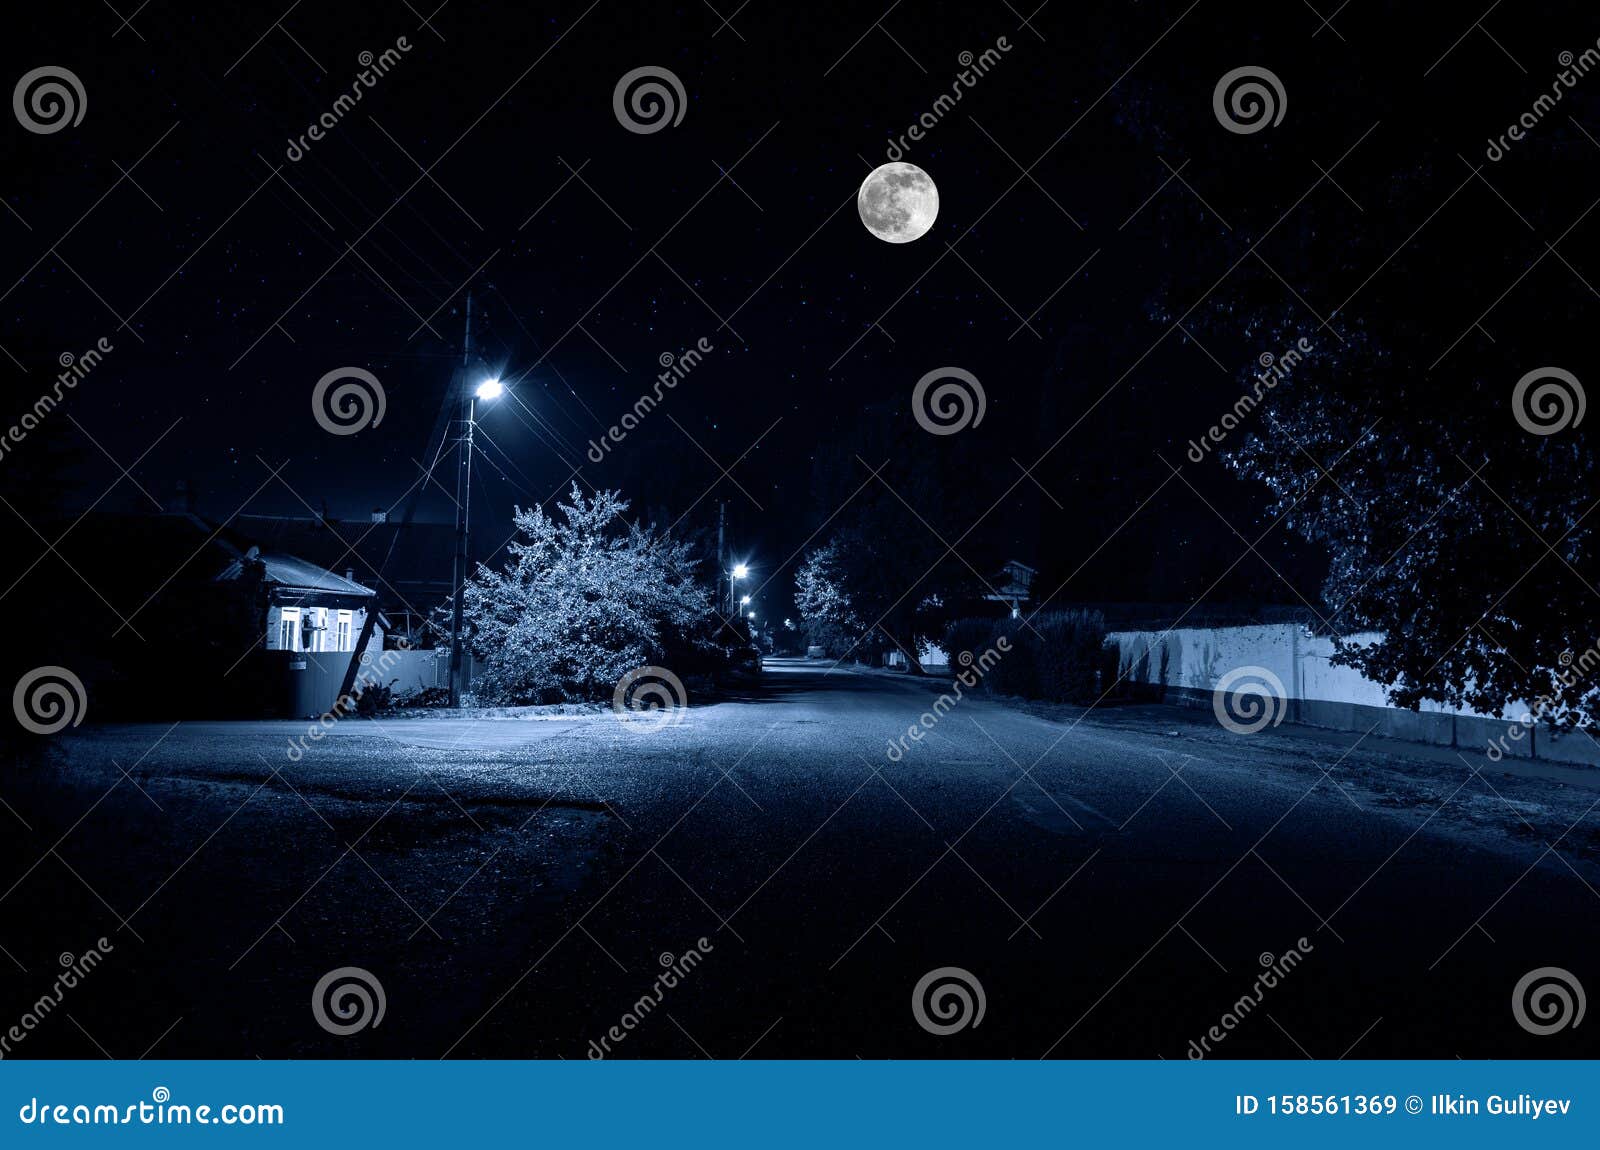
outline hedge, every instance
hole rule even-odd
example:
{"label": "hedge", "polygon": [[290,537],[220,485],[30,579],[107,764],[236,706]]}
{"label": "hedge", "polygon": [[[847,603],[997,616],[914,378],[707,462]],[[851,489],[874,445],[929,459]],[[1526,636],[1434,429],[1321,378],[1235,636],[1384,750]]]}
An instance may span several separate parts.
{"label": "hedge", "polygon": [[1041,612],[1026,619],[969,617],[950,622],[943,641],[953,667],[969,665],[961,653],[969,653],[975,662],[1004,636],[1012,648],[990,666],[977,688],[985,693],[1087,705],[1095,702],[1117,677],[1116,650],[1106,646],[1106,626],[1100,611],[1068,611]]}

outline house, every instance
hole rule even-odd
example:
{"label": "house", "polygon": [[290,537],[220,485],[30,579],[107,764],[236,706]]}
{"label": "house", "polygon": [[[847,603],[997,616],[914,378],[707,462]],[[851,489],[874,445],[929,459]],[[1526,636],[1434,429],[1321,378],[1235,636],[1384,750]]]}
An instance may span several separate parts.
{"label": "house", "polygon": [[[250,539],[234,523],[219,526],[189,511],[146,513],[94,511],[45,529],[57,543],[18,579],[16,601],[30,604],[19,639],[33,661],[69,666],[89,685],[98,718],[158,719],[196,717],[296,716],[322,712],[341,693],[370,614],[378,609],[376,592],[347,569],[343,575],[303,556]],[[383,652],[388,624],[376,613],[365,650]],[[418,687],[432,684],[432,666],[418,672]]]}
{"label": "house", "polygon": [[[963,594],[953,599],[942,602],[930,599],[924,607],[937,603],[937,608],[946,619],[992,615],[996,610],[986,604],[1001,603],[1012,618],[1020,618],[1023,606],[1031,602],[1033,582],[1038,573],[1036,569],[1013,558],[1005,562],[997,573],[984,582],[977,582]],[[948,667],[948,654],[940,643],[923,640],[916,657],[925,668]],[[903,668],[908,665],[906,654],[898,649],[884,653],[884,664],[891,667]]]}
{"label": "house", "polygon": [[[279,553],[263,553],[254,544],[215,576],[216,583],[259,584],[265,620],[263,641],[265,650],[324,653],[353,653],[366,624],[367,613],[374,608],[376,592],[354,580],[349,568],[343,577],[304,559]],[[367,649],[382,649],[384,621],[380,615]]]}
{"label": "house", "polygon": [[349,682],[353,687],[373,676],[359,676],[364,667],[356,661],[358,644],[367,637],[360,659],[370,667],[384,651],[387,620],[380,613],[374,618],[370,636],[366,631],[368,613],[378,611],[375,591],[353,580],[353,569],[342,576],[300,557],[277,552],[264,552],[253,543],[213,578],[218,585],[250,587],[257,617],[263,621],[260,652],[272,684],[266,699],[272,713],[288,716],[316,716],[333,710]]}
{"label": "house", "polygon": [[233,520],[233,528],[268,552],[299,557],[330,569],[347,571],[347,577],[372,588],[380,611],[389,622],[390,645],[403,641],[412,649],[432,646],[434,638],[428,625],[429,614],[449,601],[452,589],[455,536],[452,524],[421,522],[403,524],[376,508],[368,519],[336,519],[329,517],[240,514]]}
{"label": "house", "polygon": [[1020,607],[1030,601],[1032,584],[1038,573],[1035,568],[1014,559],[1006,562],[998,573],[990,580],[991,589],[982,596],[985,600],[1003,603],[1009,607],[1011,617],[1016,618],[1021,614]]}

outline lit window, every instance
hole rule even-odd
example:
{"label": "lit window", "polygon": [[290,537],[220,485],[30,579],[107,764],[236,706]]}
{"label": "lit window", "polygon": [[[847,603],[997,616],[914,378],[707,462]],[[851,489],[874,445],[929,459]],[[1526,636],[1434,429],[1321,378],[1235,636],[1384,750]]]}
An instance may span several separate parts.
{"label": "lit window", "polygon": [[277,648],[283,650],[298,650],[301,619],[300,607],[283,607],[280,613],[280,623]]}
{"label": "lit window", "polygon": [[335,650],[342,652],[352,651],[352,610],[339,610],[337,617],[337,644]]}

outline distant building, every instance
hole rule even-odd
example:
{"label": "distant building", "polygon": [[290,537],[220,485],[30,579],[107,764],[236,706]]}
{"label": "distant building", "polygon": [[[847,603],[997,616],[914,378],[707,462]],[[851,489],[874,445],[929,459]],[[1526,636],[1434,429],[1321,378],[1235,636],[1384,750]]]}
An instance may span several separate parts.
{"label": "distant building", "polygon": [[[984,582],[974,580],[966,593],[943,603],[931,599],[924,604],[924,608],[936,607],[947,619],[991,615],[997,609],[989,604],[998,604],[1013,618],[1020,618],[1024,609],[1032,600],[1032,586],[1037,573],[1036,569],[1013,558],[1004,563],[998,572]],[[917,659],[925,667],[944,667],[948,665],[948,654],[939,642],[923,640],[917,653]],[[909,664],[905,652],[894,650],[884,653],[884,664],[891,667],[904,668]]]}
{"label": "distant building", "polygon": [[1022,606],[1030,602],[1033,582],[1038,573],[1036,569],[1013,558],[1006,562],[994,578],[990,580],[991,589],[982,596],[986,600],[1003,603],[1008,607],[1012,618],[1020,617]]}

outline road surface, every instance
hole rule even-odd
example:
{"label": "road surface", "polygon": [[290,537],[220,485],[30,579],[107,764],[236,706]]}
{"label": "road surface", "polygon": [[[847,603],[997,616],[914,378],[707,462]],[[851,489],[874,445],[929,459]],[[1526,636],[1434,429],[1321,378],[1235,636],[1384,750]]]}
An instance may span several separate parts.
{"label": "road surface", "polygon": [[[757,687],[687,708],[678,723],[641,731],[606,714],[547,720],[429,718],[341,722],[315,740],[304,721],[91,727],[6,763],[0,941],[13,1016],[51,987],[58,961],[106,938],[111,951],[8,1056],[448,1057],[1085,1057],[1596,1056],[1600,1024],[1534,1036],[1514,1016],[1512,988],[1531,969],[1555,966],[1600,989],[1600,771],[1513,778],[1479,756],[1286,726],[1245,737],[1222,730],[1209,712],[1150,706],[1080,712],[967,699],[933,710],[945,682],[774,659]],[[382,1022],[346,1036],[329,1033],[312,1017],[312,987],[342,966],[368,970],[384,990]],[[917,1021],[912,990],[931,970],[959,967],[982,989],[982,1020],[939,1035]]]}

